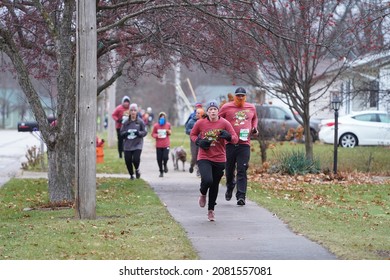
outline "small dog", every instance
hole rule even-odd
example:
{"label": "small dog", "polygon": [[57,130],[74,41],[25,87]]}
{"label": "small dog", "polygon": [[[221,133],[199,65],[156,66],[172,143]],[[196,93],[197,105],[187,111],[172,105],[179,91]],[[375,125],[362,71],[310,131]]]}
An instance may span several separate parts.
{"label": "small dog", "polygon": [[185,171],[185,163],[187,159],[187,154],[185,150],[184,150],[182,146],[180,147],[175,147],[171,153],[172,157],[173,164],[174,166],[174,170],[179,170],[179,168],[178,164],[179,160],[182,162],[183,166],[183,171]]}

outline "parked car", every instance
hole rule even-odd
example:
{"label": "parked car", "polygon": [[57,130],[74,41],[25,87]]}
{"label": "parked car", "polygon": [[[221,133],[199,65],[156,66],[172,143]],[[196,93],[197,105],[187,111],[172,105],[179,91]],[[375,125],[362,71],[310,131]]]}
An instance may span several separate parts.
{"label": "parked car", "polygon": [[[338,118],[338,144],[339,146],[352,148],[359,145],[390,145],[390,114],[384,111],[362,111],[343,116]],[[334,144],[335,119],[329,119],[327,120],[322,120],[320,125],[319,138],[322,143]]]}
{"label": "parked car", "polygon": [[[291,111],[287,108],[277,105],[273,105],[264,104],[260,105],[255,105],[257,113],[259,120],[259,124],[258,128],[261,135],[263,137],[266,139],[271,139],[283,141],[288,140],[292,140],[286,138],[290,129],[296,130],[297,128],[301,127],[300,123],[296,120]],[[310,124],[310,131],[313,141],[318,140],[318,135],[320,120],[318,119],[311,119]]]}

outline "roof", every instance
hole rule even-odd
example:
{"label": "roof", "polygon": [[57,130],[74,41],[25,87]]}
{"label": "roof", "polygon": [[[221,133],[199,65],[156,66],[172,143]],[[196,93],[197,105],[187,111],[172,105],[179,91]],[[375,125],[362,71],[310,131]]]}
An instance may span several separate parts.
{"label": "roof", "polygon": [[378,53],[370,54],[368,54],[360,57],[356,59],[349,64],[349,67],[354,68],[355,68],[370,64],[374,64],[374,66],[381,66],[385,64],[389,64],[390,62],[390,50],[389,50]]}

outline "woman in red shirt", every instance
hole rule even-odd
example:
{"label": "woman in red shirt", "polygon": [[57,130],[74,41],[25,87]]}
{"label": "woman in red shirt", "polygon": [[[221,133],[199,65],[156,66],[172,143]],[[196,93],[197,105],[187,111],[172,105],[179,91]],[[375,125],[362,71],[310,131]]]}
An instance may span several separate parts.
{"label": "woman in red shirt", "polygon": [[159,177],[163,177],[163,172],[167,173],[168,171],[167,163],[169,158],[170,145],[171,125],[167,120],[166,112],[160,112],[159,115],[158,122],[154,124],[152,132],[152,137],[156,139],[156,155],[160,173]]}
{"label": "woman in red shirt", "polygon": [[238,137],[230,123],[225,119],[218,117],[219,106],[215,100],[213,100],[208,102],[206,108],[207,118],[198,120],[192,129],[190,135],[191,140],[194,141],[199,148],[197,159],[197,163],[201,177],[199,203],[200,207],[205,207],[206,203],[206,196],[208,191],[208,218],[210,222],[215,220],[214,210],[219,189],[219,184],[224,172],[226,160],[226,154],[225,147],[226,141],[235,145],[238,141]]}
{"label": "woman in red shirt", "polygon": [[130,102],[130,97],[128,96],[124,96],[120,105],[117,106],[112,114],[112,117],[115,122],[115,126],[117,133],[118,144],[117,142],[118,148],[119,158],[122,158],[123,150],[123,139],[120,134],[120,130],[122,126],[123,115],[125,111],[129,110]]}

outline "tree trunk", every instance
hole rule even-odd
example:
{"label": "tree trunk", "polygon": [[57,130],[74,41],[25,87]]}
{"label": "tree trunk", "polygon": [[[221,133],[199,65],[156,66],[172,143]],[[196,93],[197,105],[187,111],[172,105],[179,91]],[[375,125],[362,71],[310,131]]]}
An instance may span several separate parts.
{"label": "tree trunk", "polygon": [[74,137],[70,137],[65,139],[58,139],[56,145],[52,148],[48,148],[48,164],[49,168],[48,172],[49,198],[50,202],[74,201],[74,164],[75,160],[74,153]]}
{"label": "tree trunk", "polygon": [[312,163],[314,158],[313,145],[313,141],[310,129],[310,120],[306,120],[308,121],[304,122],[304,127],[305,143],[305,147],[306,159],[311,161]]}

